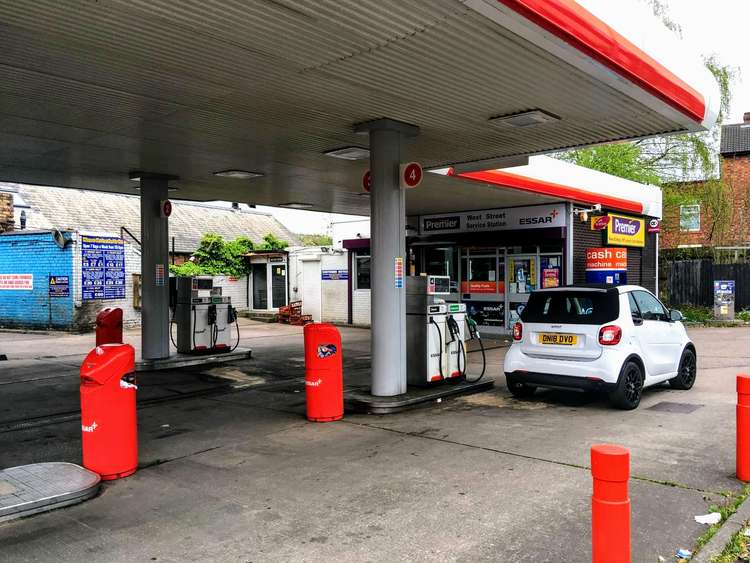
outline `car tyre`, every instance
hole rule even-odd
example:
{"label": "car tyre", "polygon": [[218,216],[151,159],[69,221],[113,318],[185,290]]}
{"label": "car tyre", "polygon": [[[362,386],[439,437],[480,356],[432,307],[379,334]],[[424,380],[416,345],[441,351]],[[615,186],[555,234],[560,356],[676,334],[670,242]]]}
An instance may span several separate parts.
{"label": "car tyre", "polygon": [[536,387],[523,383],[516,377],[510,374],[506,374],[506,383],[508,389],[515,398],[527,398],[532,396],[536,392]]}
{"label": "car tyre", "polygon": [[692,388],[695,382],[697,373],[697,369],[696,354],[689,348],[684,350],[680,362],[677,376],[669,380],[669,384],[673,389],[684,390],[688,390]]}
{"label": "car tyre", "polygon": [[643,370],[637,362],[629,360],[622,367],[615,390],[611,392],[609,396],[611,402],[616,408],[624,410],[631,410],[637,408],[640,402],[643,388],[644,378]]}

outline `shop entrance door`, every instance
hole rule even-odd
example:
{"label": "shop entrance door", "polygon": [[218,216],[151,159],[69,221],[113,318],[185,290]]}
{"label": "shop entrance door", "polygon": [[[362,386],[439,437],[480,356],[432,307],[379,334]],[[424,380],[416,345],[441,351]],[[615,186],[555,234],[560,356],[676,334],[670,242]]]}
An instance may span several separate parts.
{"label": "shop entrance door", "polygon": [[507,280],[506,278],[507,296],[507,326],[511,327],[518,319],[521,312],[528,301],[530,293],[538,288],[538,274],[539,270],[538,255],[507,255]]}
{"label": "shop entrance door", "polygon": [[268,279],[267,273],[268,265],[266,261],[262,263],[255,263],[251,265],[252,277],[252,308],[256,310],[263,310],[268,308],[268,289],[267,285]]}
{"label": "shop entrance door", "polygon": [[481,332],[491,334],[500,334],[505,332],[505,266],[503,249],[468,249],[462,250],[460,291],[462,302],[466,303],[467,312],[478,324]]}

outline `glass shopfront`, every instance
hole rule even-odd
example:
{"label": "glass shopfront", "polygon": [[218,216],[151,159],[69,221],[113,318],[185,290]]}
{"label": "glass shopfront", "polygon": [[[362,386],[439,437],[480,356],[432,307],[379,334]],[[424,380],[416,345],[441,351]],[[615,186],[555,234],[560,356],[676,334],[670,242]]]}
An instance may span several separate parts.
{"label": "glass shopfront", "polygon": [[460,301],[466,303],[467,311],[477,322],[482,331],[491,334],[507,334],[523,309],[531,292],[538,288],[558,287],[564,283],[562,240],[559,244],[547,245],[531,245],[515,247],[472,247],[443,244],[416,243],[410,247],[410,255],[413,261],[412,270],[418,275],[447,275],[451,277],[452,290],[451,295],[446,297],[446,301]]}

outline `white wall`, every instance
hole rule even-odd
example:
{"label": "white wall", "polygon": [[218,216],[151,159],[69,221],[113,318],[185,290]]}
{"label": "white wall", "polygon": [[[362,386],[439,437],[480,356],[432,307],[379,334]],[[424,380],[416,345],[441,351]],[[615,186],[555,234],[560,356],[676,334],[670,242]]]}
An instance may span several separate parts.
{"label": "white wall", "polygon": [[371,324],[370,307],[370,290],[353,290],[352,320],[354,325],[368,326]]}
{"label": "white wall", "polygon": [[[321,280],[321,298],[322,308],[321,318],[322,322],[327,322],[343,324],[348,322],[348,290],[349,284],[348,279],[330,280]],[[324,270],[347,270],[348,266],[348,258],[346,253],[330,255],[325,255],[321,256],[319,277],[322,277],[321,272]]]}
{"label": "white wall", "polygon": [[343,240],[349,240],[358,238],[362,238],[366,239],[370,238],[370,218],[363,218],[361,219],[348,221],[336,222],[331,223],[331,234],[334,247],[341,248]]}
{"label": "white wall", "polygon": [[248,309],[248,278],[245,276],[239,278],[224,276],[213,276],[213,280],[214,286],[222,286],[222,295],[231,297],[232,306],[239,310],[244,310]]}
{"label": "white wall", "polygon": [[322,279],[322,270],[334,270],[345,271],[348,267],[348,255],[345,251],[323,247],[297,247],[289,250],[290,300],[302,300],[303,314],[311,314],[316,322],[348,323],[348,279],[335,280]]}

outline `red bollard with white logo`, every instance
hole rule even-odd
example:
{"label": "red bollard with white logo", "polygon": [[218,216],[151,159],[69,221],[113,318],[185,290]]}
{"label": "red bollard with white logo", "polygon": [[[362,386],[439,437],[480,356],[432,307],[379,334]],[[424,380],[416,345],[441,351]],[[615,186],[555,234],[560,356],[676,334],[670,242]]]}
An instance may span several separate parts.
{"label": "red bollard with white logo", "polygon": [[103,480],[113,480],[131,475],[137,469],[138,457],[135,369],[135,352],[132,346],[125,344],[106,344],[97,347],[87,355],[80,369],[80,389],[83,466],[99,474]]}
{"label": "red bollard with white logo", "polygon": [[96,321],[96,347],[105,344],[119,344],[123,342],[123,310],[120,308],[104,308],[97,314]]}
{"label": "red bollard with white logo", "polygon": [[340,420],[343,416],[344,409],[343,400],[343,369],[341,339],[339,331],[332,324],[318,323],[304,325],[305,367],[305,379],[307,410],[307,417],[309,421],[322,422]]}

